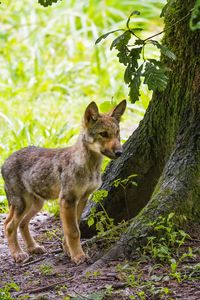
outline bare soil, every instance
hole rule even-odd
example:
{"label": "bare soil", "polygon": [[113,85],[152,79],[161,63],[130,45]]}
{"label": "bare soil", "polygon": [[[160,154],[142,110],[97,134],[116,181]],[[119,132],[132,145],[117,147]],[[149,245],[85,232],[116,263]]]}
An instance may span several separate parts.
{"label": "bare soil", "polygon": [[[180,264],[178,271],[181,275],[179,280],[169,275],[169,267],[157,264],[149,259],[142,257],[132,262],[122,261],[113,261],[103,268],[92,273],[86,273],[88,267],[98,256],[100,245],[94,244],[89,248],[86,243],[85,248],[91,258],[90,263],[84,263],[78,266],[71,262],[69,258],[64,255],[61,245],[62,239],[62,233],[60,221],[47,213],[42,212],[31,221],[31,230],[37,241],[46,247],[47,253],[43,255],[39,255],[31,256],[28,261],[22,264],[16,264],[11,258],[3,231],[4,214],[0,214],[0,299],[77,299],[75,300],[94,299],[98,300],[105,299],[175,299],[200,300],[200,239],[199,241],[200,226],[191,227],[189,230],[192,237],[184,247],[183,251],[187,251],[186,248],[191,247],[196,256],[188,259]],[[12,281],[16,283],[19,289],[17,291],[9,285]],[[9,298],[1,293],[7,289],[13,298]],[[23,245],[21,238],[20,241]]]}

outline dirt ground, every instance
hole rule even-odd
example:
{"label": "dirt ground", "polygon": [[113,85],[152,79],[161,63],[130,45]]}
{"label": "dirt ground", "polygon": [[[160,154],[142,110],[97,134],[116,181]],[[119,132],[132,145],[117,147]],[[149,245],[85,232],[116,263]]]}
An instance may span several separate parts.
{"label": "dirt ground", "polygon": [[[10,255],[3,231],[3,221],[6,215],[0,214],[0,299],[4,300],[15,299],[66,299],[87,300],[116,299],[175,299],[200,300],[200,254],[199,250],[200,242],[198,239],[200,228],[192,229],[193,239],[184,247],[190,247],[195,251],[196,256],[181,264],[179,270],[182,279],[172,278],[169,274],[167,267],[159,265],[147,260],[137,262],[114,261],[101,270],[96,270],[93,273],[85,272],[90,264],[86,263],[77,266],[68,259],[61,250],[62,232],[59,220],[43,212],[32,220],[31,225],[31,230],[37,241],[46,247],[47,253],[44,255],[31,256],[29,260],[22,264],[15,264]],[[85,245],[85,249],[91,257],[91,262],[94,261],[99,250],[97,245],[95,244],[89,248]],[[192,275],[184,279],[184,275],[190,272]],[[137,265],[137,279],[132,270],[136,270]],[[13,282],[17,285],[16,289]]]}

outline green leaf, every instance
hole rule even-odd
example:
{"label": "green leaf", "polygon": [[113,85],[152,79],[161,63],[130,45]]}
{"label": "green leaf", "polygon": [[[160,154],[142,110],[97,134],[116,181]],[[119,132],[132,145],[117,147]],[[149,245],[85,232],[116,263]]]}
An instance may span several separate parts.
{"label": "green leaf", "polygon": [[131,37],[131,35],[130,31],[126,31],[121,35],[119,36],[115,39],[114,40],[111,45],[110,49],[111,51],[114,47],[115,48],[119,50],[122,48],[120,47],[126,46],[128,43]]}
{"label": "green leaf", "polygon": [[142,39],[138,39],[135,41],[135,45],[143,45],[144,47],[145,43]]}
{"label": "green leaf", "polygon": [[137,47],[139,48],[135,48],[131,49],[131,51],[129,55],[131,58],[132,72],[137,68],[138,68],[138,59],[140,59],[140,55],[143,48],[144,47]]}
{"label": "green leaf", "polygon": [[165,69],[164,67],[160,68],[156,65],[151,62],[148,62],[148,60],[145,64],[145,69],[143,74],[144,78],[144,83],[148,85],[148,89],[151,90],[157,90],[162,91],[166,88],[168,80],[168,78],[165,74]]}
{"label": "green leaf", "polygon": [[133,76],[135,72],[138,67],[138,60],[140,59],[140,55],[143,48],[144,47],[137,47],[139,48],[135,48],[131,49],[131,50],[128,57],[128,61],[129,63],[125,71],[124,76],[124,80],[127,85],[130,81],[131,83],[132,76]]}
{"label": "green leaf", "polygon": [[177,264],[176,260],[172,258],[170,261],[171,264],[170,265],[172,273],[174,273],[177,269]]}
{"label": "green leaf", "polygon": [[100,36],[95,42],[95,44],[97,44],[103,39],[104,39],[109,35],[116,32],[121,31],[125,31],[122,29],[116,29],[118,30],[114,30],[106,33]]}
{"label": "green leaf", "polygon": [[103,189],[102,190],[98,190],[93,193],[92,201],[96,202],[97,203],[101,202],[106,196],[107,198],[108,192],[108,191]]}
{"label": "green leaf", "polygon": [[175,213],[173,211],[171,214],[170,212],[167,218],[167,222],[168,222],[174,217]]}
{"label": "green leaf", "polygon": [[[163,63],[161,61],[154,59],[148,59],[149,62],[153,62],[152,63],[160,68],[164,68]],[[167,69],[167,68],[166,67],[166,69]]]}
{"label": "green leaf", "polygon": [[196,0],[196,2],[193,10],[191,15],[190,22],[190,29],[194,31],[195,30],[196,30],[200,29],[200,0]]}
{"label": "green leaf", "polygon": [[93,217],[89,217],[89,218],[87,222],[89,227],[91,227],[94,223],[94,218]]}
{"label": "green leaf", "polygon": [[125,68],[124,77],[124,82],[127,84],[131,81],[132,77],[131,65],[129,63],[126,69]]}
{"label": "green leaf", "polygon": [[129,51],[127,47],[126,46],[122,46],[120,49],[118,54],[117,55],[118,59],[119,57],[119,62],[124,64],[126,66],[129,62]]}
{"label": "green leaf", "polygon": [[38,3],[45,7],[50,6],[54,3],[56,3],[60,0],[38,0]]}
{"label": "green leaf", "polygon": [[157,41],[153,40],[150,40],[150,42],[154,45],[159,49],[160,49],[161,53],[169,58],[173,60],[176,60],[176,55],[165,46],[161,44]]}
{"label": "green leaf", "polygon": [[134,103],[138,100],[139,100],[140,92],[139,92],[141,81],[141,77],[143,68],[143,64],[142,64],[135,73],[132,79],[130,84],[129,85],[130,90],[129,93],[130,100],[133,104]]}

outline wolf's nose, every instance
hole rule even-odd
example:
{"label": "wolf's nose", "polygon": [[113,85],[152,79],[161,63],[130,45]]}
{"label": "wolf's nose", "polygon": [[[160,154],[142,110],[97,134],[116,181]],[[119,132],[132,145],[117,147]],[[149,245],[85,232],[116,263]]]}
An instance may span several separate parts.
{"label": "wolf's nose", "polygon": [[114,152],[116,157],[120,157],[122,154],[122,150],[117,150]]}

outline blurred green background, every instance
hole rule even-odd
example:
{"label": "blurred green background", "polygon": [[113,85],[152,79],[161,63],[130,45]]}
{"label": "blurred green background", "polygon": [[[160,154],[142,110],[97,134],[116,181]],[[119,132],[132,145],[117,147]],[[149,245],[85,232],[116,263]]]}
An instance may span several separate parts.
{"label": "blurred green background", "polygon": [[[110,51],[111,36],[102,43],[95,46],[95,40],[102,34],[114,29],[125,27],[127,17],[134,10],[139,10],[142,14],[131,20],[134,26],[143,28],[141,37],[147,37],[162,30],[163,22],[159,17],[166,0],[142,0],[138,1],[96,0],[71,1],[63,0],[49,7],[45,8],[38,4],[36,0],[9,1],[5,0],[0,5],[0,40],[1,44],[0,51],[0,165],[13,151],[32,144],[44,147],[62,147],[73,143],[76,139],[80,129],[80,124],[85,107],[91,101],[96,101],[102,111],[106,110],[121,100],[128,97],[128,90],[123,80],[123,67],[118,61],[115,51]],[[138,124],[148,105],[151,94],[144,86],[141,92],[140,101],[135,104],[129,103],[127,111],[122,123],[122,140],[125,141]],[[3,186],[3,181],[0,176],[0,212],[4,212],[7,206]],[[159,57],[159,52],[154,48],[148,48],[146,55],[153,57]],[[105,159],[104,167],[109,160]],[[49,204],[50,211],[53,204]]]}

